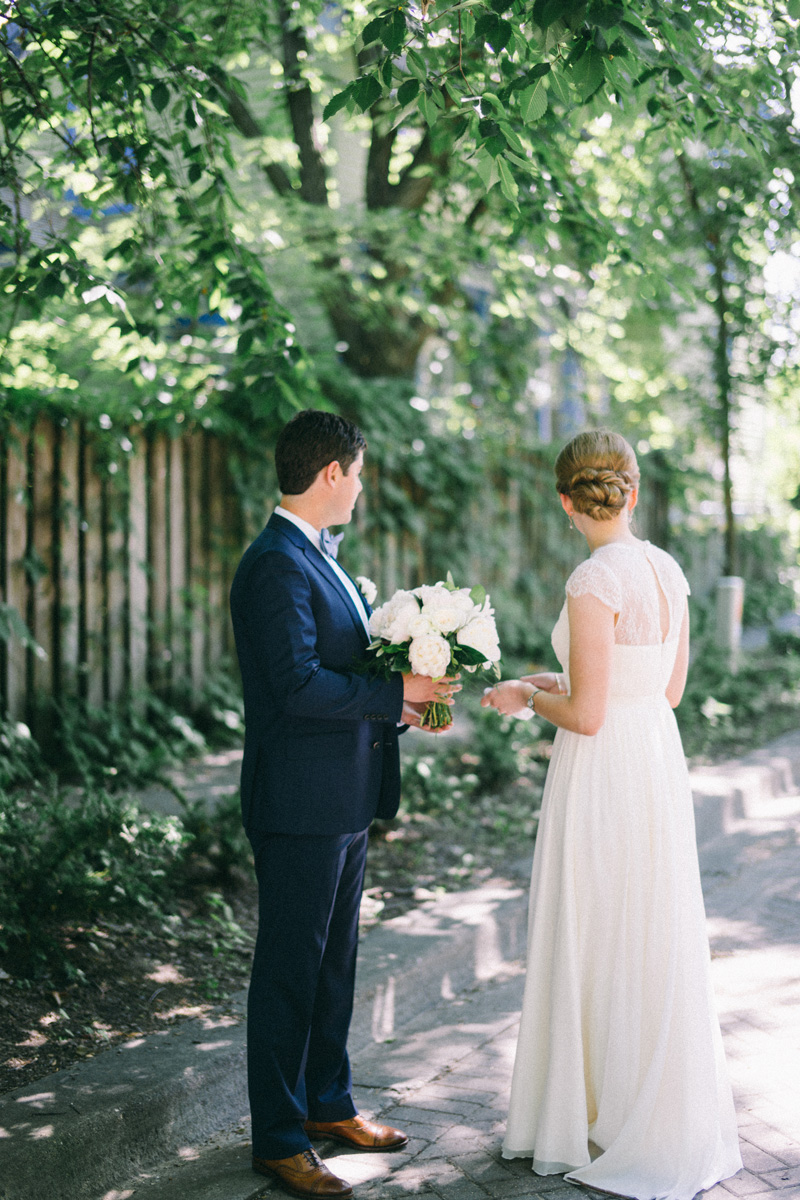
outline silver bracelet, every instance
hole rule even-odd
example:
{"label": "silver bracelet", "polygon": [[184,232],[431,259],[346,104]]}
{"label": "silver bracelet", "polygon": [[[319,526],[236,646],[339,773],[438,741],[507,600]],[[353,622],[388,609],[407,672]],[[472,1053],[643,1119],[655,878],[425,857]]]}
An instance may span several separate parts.
{"label": "silver bracelet", "polygon": [[526,702],[526,706],[535,714],[536,712],[534,704],[536,694],[537,694],[544,689],[542,689],[534,686],[534,690],[529,697]]}

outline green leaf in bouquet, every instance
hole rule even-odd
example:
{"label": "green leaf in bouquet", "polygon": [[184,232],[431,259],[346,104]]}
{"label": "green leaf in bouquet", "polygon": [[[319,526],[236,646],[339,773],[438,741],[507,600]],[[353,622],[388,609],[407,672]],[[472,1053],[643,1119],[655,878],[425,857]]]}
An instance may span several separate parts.
{"label": "green leaf in bouquet", "polygon": [[478,606],[481,606],[485,603],[487,595],[485,588],[481,585],[477,585],[470,590],[470,598],[473,603]]}
{"label": "green leaf in bouquet", "polygon": [[456,590],[456,585],[451,571],[448,569],[445,586],[451,591]]}
{"label": "green leaf in bouquet", "polygon": [[486,660],[485,655],[480,651],[473,647],[459,644],[455,649],[459,665],[481,666]]}

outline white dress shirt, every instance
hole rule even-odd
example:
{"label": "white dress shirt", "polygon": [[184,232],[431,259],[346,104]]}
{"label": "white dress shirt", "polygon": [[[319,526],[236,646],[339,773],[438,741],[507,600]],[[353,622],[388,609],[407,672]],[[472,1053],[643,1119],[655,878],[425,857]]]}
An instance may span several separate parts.
{"label": "white dress shirt", "polygon": [[372,640],[369,630],[369,622],[364,603],[355,584],[335,559],[325,553],[321,546],[320,532],[313,526],[295,514],[279,506],[275,510],[275,514],[293,523],[308,539],[317,550],[321,553],[342,583],[351,599],[361,619],[368,637]]}

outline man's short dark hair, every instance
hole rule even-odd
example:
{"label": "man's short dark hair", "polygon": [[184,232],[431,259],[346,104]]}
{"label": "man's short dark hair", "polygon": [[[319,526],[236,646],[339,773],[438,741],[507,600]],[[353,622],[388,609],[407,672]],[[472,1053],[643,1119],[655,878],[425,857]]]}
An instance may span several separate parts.
{"label": "man's short dark hair", "polygon": [[310,409],[298,413],[283,429],[276,444],[275,461],[281,494],[297,495],[306,492],[320,471],[333,461],[338,461],[345,475],[367,444],[363,434],[355,424],[333,413]]}

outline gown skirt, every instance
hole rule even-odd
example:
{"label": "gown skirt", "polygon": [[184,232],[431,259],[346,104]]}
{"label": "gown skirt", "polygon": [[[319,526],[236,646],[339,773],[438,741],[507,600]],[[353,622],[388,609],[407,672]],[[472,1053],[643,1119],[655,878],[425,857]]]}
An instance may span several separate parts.
{"label": "gown skirt", "polygon": [[605,724],[594,737],[558,730],[548,772],[533,863],[526,984],[503,1156],[532,1158],[537,1174],[567,1173],[567,1180],[642,1200],[686,1200],[741,1168],[737,1127],[710,978],[710,957],[697,856],[691,788],[676,721],[662,690],[638,695],[636,685],[658,674],[645,659],[656,647],[615,647],[617,680],[633,680],[633,694],[611,696]]}

